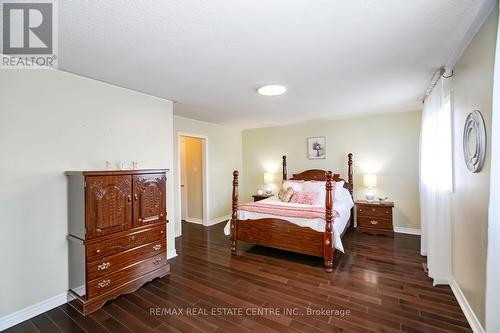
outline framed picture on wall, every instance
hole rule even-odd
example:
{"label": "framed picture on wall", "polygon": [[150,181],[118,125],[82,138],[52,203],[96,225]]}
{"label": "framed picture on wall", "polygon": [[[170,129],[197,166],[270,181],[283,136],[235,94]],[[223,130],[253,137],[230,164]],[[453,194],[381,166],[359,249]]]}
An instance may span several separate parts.
{"label": "framed picture on wall", "polygon": [[307,151],[308,159],[325,159],[326,157],[326,138],[324,137],[311,137],[307,139]]}

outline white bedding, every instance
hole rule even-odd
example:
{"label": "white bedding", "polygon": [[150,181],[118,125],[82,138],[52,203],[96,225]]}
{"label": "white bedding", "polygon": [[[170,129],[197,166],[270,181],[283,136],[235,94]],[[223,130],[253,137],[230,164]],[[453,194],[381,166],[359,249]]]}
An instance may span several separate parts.
{"label": "white bedding", "polygon": [[[347,195],[340,200],[334,200],[333,209],[337,211],[340,216],[334,219],[333,228],[334,239],[332,244],[339,251],[344,252],[344,250],[340,236],[344,232],[350,217],[351,209],[354,205],[351,196]],[[302,227],[308,227],[319,232],[324,232],[325,228],[325,218],[320,218],[308,219],[304,218],[288,217],[266,214],[238,210],[238,220],[270,218],[284,219],[292,223]],[[283,203],[277,197],[273,197],[260,201],[264,203],[271,204],[289,205],[292,207],[303,207],[308,205],[292,203]],[[230,235],[230,220],[224,228],[225,235]],[[318,208],[322,206],[314,206]]]}

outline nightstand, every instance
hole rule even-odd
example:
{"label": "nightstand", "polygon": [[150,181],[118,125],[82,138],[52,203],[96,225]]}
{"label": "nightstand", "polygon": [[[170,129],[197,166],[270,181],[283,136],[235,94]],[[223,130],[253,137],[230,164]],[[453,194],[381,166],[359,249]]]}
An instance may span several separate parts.
{"label": "nightstand", "polygon": [[357,228],[359,231],[376,235],[385,235],[390,237],[394,237],[393,224],[393,212],[394,202],[388,202],[381,203],[377,202],[370,202],[362,200],[355,201],[356,206]]}
{"label": "nightstand", "polygon": [[252,196],[254,200],[254,202],[260,201],[268,198],[274,196],[273,194],[269,195],[263,194],[264,195],[259,195],[257,194]]}

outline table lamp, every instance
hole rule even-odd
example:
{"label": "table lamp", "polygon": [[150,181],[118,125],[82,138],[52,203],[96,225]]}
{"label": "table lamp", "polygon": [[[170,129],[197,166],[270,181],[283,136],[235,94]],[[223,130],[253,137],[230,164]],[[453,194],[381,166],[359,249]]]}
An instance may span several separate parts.
{"label": "table lamp", "polygon": [[374,193],[373,192],[373,188],[377,186],[377,175],[373,174],[365,174],[363,177],[363,183],[364,185],[367,189],[365,196],[368,201],[373,201],[375,197]]}
{"label": "table lamp", "polygon": [[264,172],[264,183],[266,184],[265,191],[267,195],[270,195],[272,193],[272,189],[271,186],[274,182],[274,174],[270,172],[266,172],[265,174]]}

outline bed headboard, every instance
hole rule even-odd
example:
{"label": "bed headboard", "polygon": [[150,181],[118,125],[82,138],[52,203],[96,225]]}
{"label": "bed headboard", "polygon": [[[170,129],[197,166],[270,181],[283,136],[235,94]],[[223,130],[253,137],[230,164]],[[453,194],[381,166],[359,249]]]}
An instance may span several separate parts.
{"label": "bed headboard", "polygon": [[[303,180],[308,181],[313,180],[322,181],[326,181],[326,176],[327,170],[315,169],[309,169],[297,174],[293,174],[291,180]],[[333,173],[333,181],[339,181],[344,180],[345,182],[344,186],[350,193],[352,197],[353,193],[353,162],[352,160],[353,154],[349,152],[347,164],[348,168],[348,179],[342,179],[338,173]],[[283,162],[283,180],[287,180],[288,178],[287,160],[286,156],[282,156]]]}

